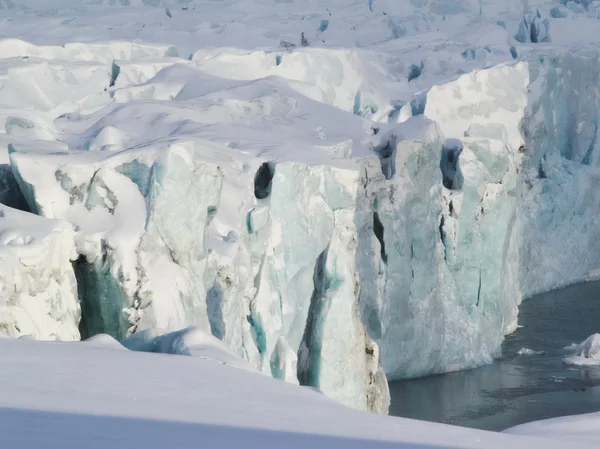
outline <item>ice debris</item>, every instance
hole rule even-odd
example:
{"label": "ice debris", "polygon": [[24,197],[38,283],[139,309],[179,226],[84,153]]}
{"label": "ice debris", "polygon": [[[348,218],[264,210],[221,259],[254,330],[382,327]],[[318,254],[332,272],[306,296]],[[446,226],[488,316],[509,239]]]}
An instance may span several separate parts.
{"label": "ice debris", "polygon": [[596,366],[600,365],[600,334],[596,332],[581,343],[569,349],[574,353],[563,358],[563,362],[568,365],[583,366]]}
{"label": "ice debris", "polygon": [[526,356],[535,356],[544,355],[546,351],[537,351],[529,348],[525,348],[525,347],[520,349],[517,353],[517,355]]}

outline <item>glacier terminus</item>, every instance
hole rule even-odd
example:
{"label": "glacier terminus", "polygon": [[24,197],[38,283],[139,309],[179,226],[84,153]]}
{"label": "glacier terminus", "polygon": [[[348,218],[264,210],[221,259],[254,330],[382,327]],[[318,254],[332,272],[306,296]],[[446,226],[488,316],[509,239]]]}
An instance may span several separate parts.
{"label": "glacier terminus", "polygon": [[[238,1],[148,0],[0,0],[0,75],[0,208],[0,330],[6,337],[64,341],[119,342],[127,349],[212,359],[214,353],[236,367],[315,389],[351,408],[387,414],[390,403],[388,382],[475,368],[499,358],[504,337],[517,329],[519,304],[535,295],[600,277],[600,134],[600,54],[596,36],[600,35],[600,3],[595,1],[507,0]],[[579,346],[571,362],[597,351],[597,334]]]}

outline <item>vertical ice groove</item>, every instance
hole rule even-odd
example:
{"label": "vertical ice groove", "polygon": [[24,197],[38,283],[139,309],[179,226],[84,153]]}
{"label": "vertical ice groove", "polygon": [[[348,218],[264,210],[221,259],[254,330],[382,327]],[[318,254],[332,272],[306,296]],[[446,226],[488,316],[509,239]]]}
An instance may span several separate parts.
{"label": "vertical ice groove", "polygon": [[326,268],[327,248],[317,257],[313,277],[313,292],[310,299],[307,321],[298,353],[298,379],[300,384],[320,388],[319,382],[320,360],[322,342],[323,336],[324,316],[327,312],[327,300],[323,296],[328,289],[326,282],[329,282],[325,272]]}

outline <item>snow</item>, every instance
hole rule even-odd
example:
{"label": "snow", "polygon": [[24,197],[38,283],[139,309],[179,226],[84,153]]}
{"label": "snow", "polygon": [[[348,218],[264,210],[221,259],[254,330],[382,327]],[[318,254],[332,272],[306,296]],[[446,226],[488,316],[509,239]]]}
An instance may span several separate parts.
{"label": "snow", "polygon": [[503,431],[508,434],[537,437],[542,436],[567,445],[566,447],[570,447],[582,445],[597,442],[600,437],[598,426],[599,413],[592,413],[581,415],[557,418],[534,422],[521,425]]}
{"label": "snow", "polygon": [[0,144],[10,150],[0,158],[0,203],[36,214],[9,210],[20,217],[11,230],[39,220],[46,227],[42,237],[9,236],[0,249],[16,242],[30,250],[45,242],[28,272],[10,261],[5,285],[34,286],[33,292],[20,293],[6,321],[9,335],[65,340],[104,334],[147,350],[178,353],[215,344],[197,336],[210,332],[252,369],[292,383],[303,383],[349,406],[386,413],[389,400],[386,381],[477,367],[499,357],[502,337],[516,328],[519,303],[532,295],[597,276],[600,269],[597,178],[598,69],[598,5],[545,0],[357,1],[266,2],[261,0],[202,2],[176,0],[86,1],[2,0],[0,51]]}
{"label": "snow", "polygon": [[[138,332],[122,341],[122,346],[131,350],[164,354],[187,356],[220,362],[233,367],[245,369],[251,371],[256,371],[237,356],[217,338],[197,327],[192,326],[182,330],[169,333],[162,329],[156,328],[151,328]],[[85,341],[95,340],[99,336],[95,336]]]}
{"label": "snow", "polygon": [[[283,446],[292,448],[313,447],[397,447],[403,449],[473,449],[478,448],[499,449],[504,447],[562,449],[566,443],[541,436],[530,437],[494,433],[363,413],[345,407],[315,391],[231,366],[218,360],[220,351],[211,352],[215,359],[139,353],[115,348],[112,344],[92,345],[85,343],[44,342],[2,339],[0,343],[0,356],[3,368],[0,374],[2,404],[0,425],[5,445],[14,449],[63,448],[128,448],[133,445],[150,449],[168,447],[192,448],[201,444],[219,448],[243,446],[251,448]],[[576,447],[583,449],[596,447],[592,441],[581,440]]]}

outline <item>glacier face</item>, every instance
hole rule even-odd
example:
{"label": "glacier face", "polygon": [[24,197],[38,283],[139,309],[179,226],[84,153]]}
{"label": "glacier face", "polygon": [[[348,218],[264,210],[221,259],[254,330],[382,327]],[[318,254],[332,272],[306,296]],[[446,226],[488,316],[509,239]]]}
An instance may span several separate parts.
{"label": "glacier face", "polygon": [[[592,260],[586,268],[570,263],[579,274],[566,270],[548,276],[554,283],[537,285],[540,280],[527,278],[532,266],[544,272],[544,258],[531,260],[530,248],[543,248],[542,217],[530,208],[553,203],[538,196],[525,196],[522,191],[528,184],[528,166],[536,166],[530,155],[531,140],[523,130],[533,126],[532,109],[554,90],[550,86],[535,91],[535,85],[555,70],[549,60],[506,65],[464,76],[428,93],[424,115],[438,123],[422,133],[425,137],[403,136],[402,129],[396,129],[372,146],[381,160],[366,159],[362,162],[360,187],[354,221],[359,231],[356,264],[361,318],[369,335],[379,344],[381,362],[389,378],[405,378],[481,365],[498,356],[503,335],[515,329],[518,303],[533,292],[552,288],[582,279],[598,264]],[[462,181],[453,188],[442,187],[441,160],[458,141],[459,147],[457,169]],[[310,363],[310,349],[303,346],[299,366]],[[405,128],[412,132],[421,125],[411,120]],[[573,257],[573,249],[562,248],[562,257]],[[324,274],[316,271],[311,280],[322,282]],[[315,221],[318,236],[325,234],[320,223]],[[448,94],[458,98],[455,105],[445,99]],[[311,285],[309,269],[302,285]],[[582,247],[577,257],[588,257]],[[555,147],[554,156],[565,150]],[[561,110],[556,103],[548,110]],[[381,156],[387,146],[391,154]],[[584,57],[580,64],[589,64]]]}
{"label": "glacier face", "polygon": [[29,336],[37,339],[50,340],[76,340],[80,338],[77,325],[80,317],[80,307],[77,294],[77,286],[70,261],[76,257],[74,240],[75,234],[71,225],[67,221],[51,220],[4,206],[0,206],[0,331],[4,334],[13,337]]}
{"label": "glacier face", "polygon": [[[8,331],[12,335],[31,333],[37,338],[75,339],[104,332],[152,347],[157,327],[176,332],[191,325],[212,333],[257,370],[289,382],[310,385],[355,408],[385,411],[389,402],[386,381],[478,366],[498,356],[503,335],[515,329],[518,305],[523,297],[595,276],[600,266],[596,222],[597,56],[592,51],[562,56],[541,44],[566,38],[555,30],[567,23],[526,12],[511,2],[433,2],[425,15],[416,3],[370,2],[369,15],[358,4],[346,9],[329,8],[326,30],[319,14],[297,15],[320,30],[307,38],[325,45],[296,48],[286,13],[261,30],[247,28],[243,1],[231,6],[244,31],[238,36],[222,22],[198,25],[205,48],[124,42],[62,43],[60,33],[47,37],[53,45],[39,46],[12,39],[0,40],[0,90],[1,144],[10,144],[13,175],[0,176],[7,186],[0,201],[64,223],[65,229],[43,238],[53,263],[37,261],[24,279],[22,270],[6,285],[45,278],[49,265],[48,312],[32,321],[55,320],[39,330]],[[135,30],[151,43],[163,35],[148,35],[148,29],[174,26],[173,40],[188,35],[189,24],[174,11],[167,26],[163,9],[142,9],[157,22]],[[30,302],[29,292],[11,298],[5,326],[26,327],[21,309]],[[349,32],[337,26],[339,16],[363,32],[348,46]],[[470,24],[466,40],[446,39],[442,33]],[[495,23],[467,21],[469,10],[482,17],[507,18]],[[418,34],[432,25],[440,34],[420,42]],[[71,260],[74,264],[82,311],[81,324],[77,304]],[[22,98],[13,93],[37,85]],[[86,4],[81,17],[97,10]],[[245,42],[259,35],[260,46]]]}
{"label": "glacier face", "polygon": [[586,51],[575,55],[567,54],[557,57],[548,57],[533,73],[531,89],[539,94],[531,99],[523,125],[523,134],[525,138],[525,156],[519,189],[519,199],[523,207],[519,216],[518,231],[521,237],[521,283],[525,297],[576,282],[597,278],[600,261],[597,212],[600,199],[596,187],[599,174],[598,140],[599,110],[598,72],[599,64],[597,51]]}
{"label": "glacier face", "polygon": [[[527,210],[531,202],[522,193],[531,160],[519,127],[528,123],[530,71],[544,72],[536,77],[550,79],[551,69],[519,63],[469,74],[427,92],[423,116],[411,118],[399,125],[382,125],[363,143],[365,150],[340,145],[322,147],[327,164],[272,160],[240,155],[239,161],[214,160],[213,148],[196,139],[140,146],[124,151],[41,154],[12,147],[11,164],[30,208],[42,216],[70,220],[77,230],[76,245],[79,256],[75,264],[83,310],[81,328],[84,335],[106,332],[120,339],[155,326],[175,331],[191,324],[210,331],[259,370],[285,380],[315,386],[328,395],[357,408],[385,411],[388,399],[385,379],[413,377],[476,366],[497,358],[503,335],[515,327],[518,302],[531,284],[516,267],[530,265],[523,247],[531,235],[519,210]],[[450,95],[458,99],[456,108],[446,99]]]}
{"label": "glacier face", "polygon": [[199,162],[195,157],[193,146],[177,143],[163,148],[133,150],[89,159],[87,153],[76,155],[51,154],[11,153],[11,163],[27,200],[34,211],[46,217],[70,220],[77,231],[75,242],[79,256],[74,264],[83,312],[81,328],[84,337],[106,332],[120,340],[139,329],[150,327],[180,328],[189,323],[208,329],[203,275],[207,250],[205,246],[205,228],[220,193],[221,175],[217,166]]}
{"label": "glacier face", "polygon": [[[394,176],[387,180],[373,181],[377,175],[371,176],[367,205],[372,204],[372,225],[366,227],[365,232],[371,231],[376,237],[365,240],[361,254],[362,280],[361,302],[363,319],[371,334],[380,345],[382,363],[389,378],[405,378],[481,365],[500,355],[500,345],[505,331],[516,324],[517,295],[503,292],[504,283],[513,283],[504,266],[508,244],[516,209],[516,149],[495,135],[496,129],[477,128],[477,115],[468,120],[473,137],[444,139],[443,128],[430,123],[425,129],[423,140],[408,139],[397,130],[381,140],[396,143],[392,158]],[[450,189],[444,186],[443,173],[449,158],[456,159]],[[404,124],[413,128],[417,123],[410,121]],[[457,84],[470,81],[460,78]],[[376,151],[385,144],[379,141]]]}

